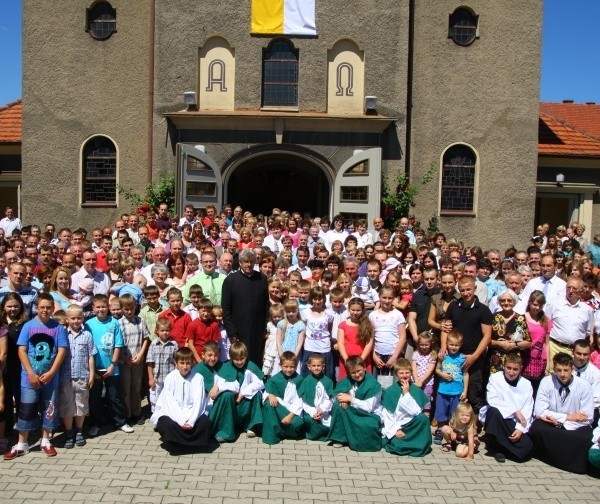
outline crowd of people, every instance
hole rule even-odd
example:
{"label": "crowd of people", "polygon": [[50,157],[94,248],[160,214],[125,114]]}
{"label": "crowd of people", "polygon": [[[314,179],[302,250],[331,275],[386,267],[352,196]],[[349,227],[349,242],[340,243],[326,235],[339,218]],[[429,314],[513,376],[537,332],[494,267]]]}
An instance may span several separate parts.
{"label": "crowd of people", "polygon": [[66,450],[82,445],[111,425],[127,434],[147,420],[141,401],[147,397],[152,411],[150,419],[167,447],[213,449],[244,434],[270,444],[304,437],[359,451],[385,450],[398,455],[425,456],[435,447],[472,461],[481,441],[498,462],[536,457],[563,470],[581,473],[600,467],[600,281],[600,233],[587,240],[584,225],[559,226],[553,235],[547,225],[540,225],[530,245],[484,250],[438,232],[429,234],[410,226],[407,217],[388,230],[383,219],[347,221],[341,216],[314,218],[275,209],[270,216],[258,215],[227,205],[219,212],[211,205],[199,210],[186,205],[181,218],[170,216],[166,203],[141,215],[122,215],[113,226],[57,230],[54,224],[24,226],[9,207],[0,223],[0,447],[6,461],[28,454],[31,433],[41,433],[40,450],[55,457],[54,437],[60,431]]}

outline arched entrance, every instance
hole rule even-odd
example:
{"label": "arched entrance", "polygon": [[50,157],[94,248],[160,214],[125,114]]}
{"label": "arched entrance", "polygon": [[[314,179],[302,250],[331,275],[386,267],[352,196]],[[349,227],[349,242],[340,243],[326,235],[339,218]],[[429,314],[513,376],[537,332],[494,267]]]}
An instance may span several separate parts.
{"label": "arched entrance", "polygon": [[230,164],[225,171],[226,200],[232,202],[254,213],[269,214],[274,207],[292,211],[307,212],[313,215],[328,215],[330,211],[331,179],[326,167],[320,162],[312,160],[309,156],[281,149],[258,153],[254,152],[242,157]]}

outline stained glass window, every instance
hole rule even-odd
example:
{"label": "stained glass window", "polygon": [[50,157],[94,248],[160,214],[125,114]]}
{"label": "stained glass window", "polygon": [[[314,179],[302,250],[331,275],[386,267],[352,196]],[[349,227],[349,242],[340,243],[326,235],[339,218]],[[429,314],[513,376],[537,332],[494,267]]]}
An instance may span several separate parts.
{"label": "stained glass window", "polygon": [[116,148],[112,141],[105,137],[92,137],[85,145],[83,152],[83,203],[116,203],[117,158],[116,153]]}
{"label": "stained glass window", "polygon": [[262,79],[263,83],[262,106],[298,106],[298,72],[299,54],[287,40],[279,39],[270,44],[268,48],[263,52],[263,70]]}
{"label": "stained glass window", "polygon": [[444,154],[442,172],[441,205],[441,211],[448,211],[465,212],[469,213],[474,211],[475,182],[476,174],[476,157],[473,151],[469,147],[462,145],[455,145],[447,150]]}

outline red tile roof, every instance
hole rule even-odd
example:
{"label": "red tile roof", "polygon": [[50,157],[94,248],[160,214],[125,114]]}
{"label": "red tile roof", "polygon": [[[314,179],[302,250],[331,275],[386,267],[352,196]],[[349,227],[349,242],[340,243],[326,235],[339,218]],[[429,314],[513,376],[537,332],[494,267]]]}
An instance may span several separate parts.
{"label": "red tile roof", "polygon": [[560,121],[565,123],[581,132],[593,137],[600,139],[600,105],[594,104],[558,103],[540,103],[540,112],[548,115]]}
{"label": "red tile roof", "polygon": [[22,100],[18,100],[0,108],[0,143],[20,143],[22,140]]}
{"label": "red tile roof", "polygon": [[540,103],[538,154],[546,155],[571,156],[586,157],[600,157],[600,106],[592,104],[556,103]]}

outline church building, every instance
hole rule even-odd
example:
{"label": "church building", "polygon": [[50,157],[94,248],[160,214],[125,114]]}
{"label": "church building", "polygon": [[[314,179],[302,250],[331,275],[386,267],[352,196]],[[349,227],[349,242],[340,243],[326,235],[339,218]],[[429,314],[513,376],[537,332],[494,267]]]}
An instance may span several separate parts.
{"label": "church building", "polygon": [[434,216],[445,234],[484,246],[528,242],[534,226],[537,169],[542,1],[434,0],[140,0],[62,1],[27,0],[23,6],[23,83],[22,208],[26,221],[74,226],[109,223],[132,206],[119,192],[120,186],[143,194],[146,184],[167,172],[176,171],[179,204],[239,205],[255,213],[267,213],[274,207],[320,215],[373,218],[380,213],[383,180],[391,187],[399,174],[406,173],[417,186],[424,175],[432,173],[432,179],[420,188],[413,214],[425,225]]}

